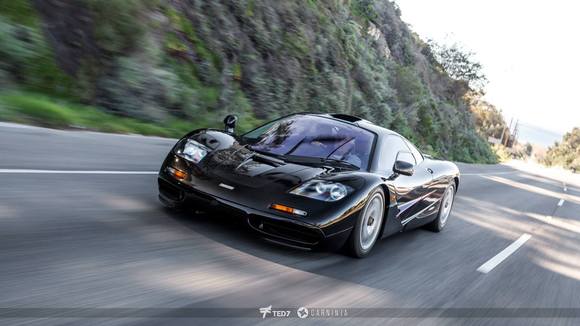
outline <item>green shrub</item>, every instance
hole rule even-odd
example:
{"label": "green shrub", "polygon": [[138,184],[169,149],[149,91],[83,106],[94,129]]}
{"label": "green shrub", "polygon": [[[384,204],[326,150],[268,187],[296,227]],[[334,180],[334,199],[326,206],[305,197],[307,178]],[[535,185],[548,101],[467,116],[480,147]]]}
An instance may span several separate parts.
{"label": "green shrub", "polygon": [[416,72],[412,67],[404,66],[398,66],[396,70],[395,70],[394,87],[397,91],[397,97],[400,103],[408,107],[418,102],[422,102],[428,98],[428,92],[422,81],[418,76]]}
{"label": "green shrub", "polygon": [[117,60],[117,67],[115,75],[102,78],[97,85],[98,89],[97,103],[114,113],[129,117],[134,117],[149,121],[159,121],[165,119],[167,114],[167,109],[183,104],[182,101],[187,101],[186,93],[177,76],[170,71],[151,66],[146,62],[142,62],[130,57],[124,57]]}
{"label": "green shrub", "polygon": [[58,127],[67,126],[71,124],[74,120],[71,113],[56,103],[49,101],[42,97],[28,96],[18,95],[10,95],[2,96],[1,101],[3,105],[6,109],[17,110],[19,114],[23,115],[27,118],[32,120],[32,122],[42,125]]}
{"label": "green shrub", "polygon": [[33,9],[30,0],[0,0],[0,8],[1,10],[0,15],[11,21],[13,23],[15,23],[29,27],[38,27],[38,20],[36,14]]}
{"label": "green shrub", "polygon": [[59,95],[68,95],[72,85],[72,81],[58,67],[55,62],[52,50],[48,45],[41,31],[36,27],[31,27],[13,22],[0,16],[0,70],[2,70],[6,80],[12,80],[19,81],[22,86],[28,89]]}
{"label": "green shrub", "polygon": [[144,15],[147,8],[155,5],[156,1],[130,0],[85,0],[93,15],[94,29],[94,35],[100,48],[115,54],[121,54],[136,48],[146,32],[147,25]]}
{"label": "green shrub", "polygon": [[122,133],[132,133],[170,137],[180,137],[192,129],[207,126],[208,121],[199,120],[198,123],[174,119],[166,120],[155,124],[140,120],[129,118],[123,118],[104,112],[98,108],[70,103],[64,100],[60,100],[32,93],[13,92],[0,94],[0,120],[13,121],[23,123],[29,123],[51,127],[70,128],[84,128],[99,131]]}
{"label": "green shrub", "polygon": [[575,128],[570,132],[566,133],[560,143],[556,143],[548,149],[544,161],[544,163],[550,166],[559,166],[570,169],[580,171],[580,128]]}
{"label": "green shrub", "polygon": [[377,20],[378,16],[377,12],[375,11],[374,4],[374,0],[350,0],[350,8],[353,14],[364,19],[369,21],[373,21]]}

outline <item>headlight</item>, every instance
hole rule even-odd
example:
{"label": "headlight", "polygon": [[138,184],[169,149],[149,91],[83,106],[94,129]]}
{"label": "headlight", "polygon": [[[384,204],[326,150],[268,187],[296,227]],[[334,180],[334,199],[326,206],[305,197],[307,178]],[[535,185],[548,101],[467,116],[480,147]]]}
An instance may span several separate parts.
{"label": "headlight", "polygon": [[290,193],[315,199],[319,200],[324,201],[332,202],[340,200],[346,196],[352,189],[351,187],[344,185],[340,183],[318,180],[312,180],[305,183],[290,191]]}
{"label": "headlight", "polygon": [[208,154],[208,149],[203,145],[191,139],[187,139],[183,145],[178,148],[176,153],[184,158],[189,161],[194,163],[198,163]]}

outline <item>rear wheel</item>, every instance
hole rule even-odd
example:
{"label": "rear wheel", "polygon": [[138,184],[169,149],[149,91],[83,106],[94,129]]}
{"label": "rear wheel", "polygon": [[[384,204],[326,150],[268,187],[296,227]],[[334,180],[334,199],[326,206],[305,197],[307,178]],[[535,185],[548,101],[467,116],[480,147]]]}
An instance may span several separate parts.
{"label": "rear wheel", "polygon": [[370,253],[380,235],[380,232],[382,227],[385,209],[385,196],[383,190],[380,188],[376,188],[371,194],[366,204],[361,213],[360,213],[355,226],[347,243],[347,249],[352,256],[360,258],[364,257]]}
{"label": "rear wheel", "polygon": [[450,184],[445,191],[441,203],[437,217],[434,221],[427,225],[427,228],[435,232],[439,232],[443,230],[448,221],[449,216],[453,205],[455,192],[455,184]]}

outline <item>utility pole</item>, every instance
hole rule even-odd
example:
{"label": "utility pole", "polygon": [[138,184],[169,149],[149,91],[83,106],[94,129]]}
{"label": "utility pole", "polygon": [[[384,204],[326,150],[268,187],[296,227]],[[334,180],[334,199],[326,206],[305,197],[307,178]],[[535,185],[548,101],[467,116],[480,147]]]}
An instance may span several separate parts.
{"label": "utility pole", "polygon": [[514,145],[517,140],[517,136],[519,131],[519,118],[516,122],[514,129],[513,135],[513,139],[512,146]]}
{"label": "utility pole", "polygon": [[[500,140],[500,144],[507,147],[507,143],[509,142],[509,136],[508,138],[508,142],[507,140],[505,146],[504,143],[504,139],[506,131],[506,127],[505,126],[502,130],[501,138]],[[511,133],[511,129],[513,121],[513,116],[510,121],[508,132]]]}

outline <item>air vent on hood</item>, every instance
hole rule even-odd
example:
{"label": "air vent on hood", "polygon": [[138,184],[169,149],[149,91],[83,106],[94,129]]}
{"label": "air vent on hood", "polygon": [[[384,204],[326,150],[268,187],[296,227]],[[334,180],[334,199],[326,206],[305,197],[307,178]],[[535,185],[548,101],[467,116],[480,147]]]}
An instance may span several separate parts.
{"label": "air vent on hood", "polygon": [[330,116],[334,118],[350,122],[355,122],[360,121],[365,119],[363,119],[355,116],[344,114],[331,114]]}

